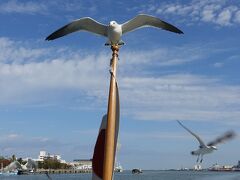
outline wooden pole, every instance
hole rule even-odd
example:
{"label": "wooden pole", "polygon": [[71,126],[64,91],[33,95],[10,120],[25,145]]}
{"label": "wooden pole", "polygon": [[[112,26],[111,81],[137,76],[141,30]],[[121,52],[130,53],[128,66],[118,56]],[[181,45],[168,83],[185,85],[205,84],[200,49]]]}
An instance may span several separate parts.
{"label": "wooden pole", "polygon": [[108,109],[107,118],[107,122],[105,142],[104,165],[103,168],[103,180],[112,180],[113,172],[114,168],[115,154],[115,141],[116,113],[116,78],[115,80],[116,74],[117,64],[119,47],[117,45],[113,45],[111,46],[112,52],[112,58],[110,63],[111,69],[110,87],[109,90]]}

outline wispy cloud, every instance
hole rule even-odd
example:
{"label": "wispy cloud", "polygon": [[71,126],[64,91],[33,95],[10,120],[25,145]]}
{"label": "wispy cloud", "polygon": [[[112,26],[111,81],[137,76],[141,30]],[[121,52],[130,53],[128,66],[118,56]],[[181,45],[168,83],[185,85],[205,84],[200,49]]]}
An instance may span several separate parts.
{"label": "wispy cloud", "polygon": [[72,20],[73,16],[68,13],[66,15],[66,12],[71,12],[77,11],[82,13],[87,11],[88,13],[95,14],[96,12],[97,7],[96,3],[78,0],[70,1],[67,2],[63,1],[60,4],[59,1],[49,1],[45,0],[39,1],[29,0],[25,1],[19,0],[8,0],[4,1],[0,1],[0,14],[8,14],[13,13],[33,15],[39,14],[44,15],[50,15],[50,13],[53,18],[57,14],[52,14],[54,9],[57,13],[61,12],[60,13],[64,12],[64,16],[68,19]]}
{"label": "wispy cloud", "polygon": [[146,12],[158,14],[164,16],[172,16],[173,20],[175,16],[175,20],[181,21],[188,22],[188,24],[199,22],[204,23],[202,22],[216,24],[220,26],[229,26],[235,24],[239,24],[239,15],[240,7],[238,3],[233,4],[229,5],[228,1],[224,0],[191,0],[186,3],[180,2],[168,2],[170,3],[160,2],[162,3],[154,2],[153,4],[149,4],[140,10],[140,12]]}
{"label": "wispy cloud", "polygon": [[224,66],[224,63],[220,62],[216,62],[216,64],[215,62],[213,66],[217,68],[220,68]]}
{"label": "wispy cloud", "polygon": [[[141,66],[145,65],[152,64],[159,66],[174,66],[188,63],[194,61],[198,60],[206,56],[205,49],[198,46],[194,47],[194,45],[190,47],[190,46],[185,45],[187,46],[177,47],[171,47],[171,49],[167,48],[159,48],[150,50],[142,51],[135,50],[124,52],[121,58],[129,60],[122,62],[124,66],[129,66],[135,64],[135,65],[140,64]],[[180,52],[182,53],[177,53]]]}
{"label": "wispy cloud", "polygon": [[4,37],[0,37],[0,46],[1,50],[0,51],[2,52],[0,58],[0,63],[4,63],[8,64],[15,63],[19,64],[20,63],[26,63],[30,61],[35,61],[39,60],[40,57],[45,57],[45,54],[49,52],[49,50],[45,48],[35,48],[35,49],[29,45],[27,45],[22,42],[20,42],[14,41]]}
{"label": "wispy cloud", "polygon": [[40,14],[44,13],[47,9],[47,7],[42,3],[40,3],[36,1],[23,1],[15,0],[12,0],[8,1],[2,1],[0,4],[0,13],[16,13],[33,14],[40,13]]}
{"label": "wispy cloud", "polygon": [[[169,130],[166,132],[157,131],[153,131],[147,132],[141,131],[141,133],[137,132],[124,132],[126,131],[121,132],[121,140],[124,141],[128,141],[141,142],[141,140],[147,140],[145,141],[156,139],[160,140],[158,141],[165,140],[169,140],[176,141],[176,139],[184,141],[191,141],[189,142],[195,141],[195,138],[190,134],[179,126],[178,130],[173,131]],[[206,143],[209,141],[214,140],[212,139],[217,138],[217,133],[219,136],[226,132],[225,130],[221,130],[217,129],[211,131],[207,130],[201,130],[201,132],[195,127],[196,128],[191,128],[191,130],[198,134]],[[178,125],[177,123],[176,121],[176,125]],[[196,143],[198,143],[197,140]]]}
{"label": "wispy cloud", "polygon": [[223,85],[216,79],[211,79],[206,76],[199,76],[187,74],[177,74],[169,76],[164,76],[156,78],[127,78],[122,80],[121,84],[129,86],[122,89],[124,95],[122,96],[123,100],[128,101],[123,106],[127,111],[129,108],[129,113],[133,115],[136,119],[149,120],[174,120],[178,119],[183,120],[216,120],[223,121],[227,119],[230,121],[238,121],[238,117],[240,113],[238,108],[240,104],[239,98],[240,86],[235,86]]}
{"label": "wispy cloud", "polygon": [[173,132],[141,132],[141,134],[132,132],[123,132],[125,131],[121,132],[121,138],[125,141],[140,141],[141,138],[142,140],[149,139],[188,139],[192,138],[189,134],[185,133]]}
{"label": "wispy cloud", "polygon": [[[70,161],[77,157],[82,157],[89,158],[92,156],[93,142],[89,141],[88,141],[87,145],[83,143],[83,139],[81,139],[81,135],[78,139],[78,141],[72,141],[72,138],[68,139],[63,139],[59,140],[59,138],[52,138],[44,136],[34,136],[33,134],[29,135],[25,135],[16,133],[11,133],[13,134],[0,134],[0,145],[1,155],[11,157],[14,153],[18,158],[20,157],[24,158],[26,157],[37,158],[38,155],[40,150],[44,150],[50,153],[59,154],[63,157],[61,158]],[[84,136],[82,137],[86,139]],[[78,150],[80,149],[81,151]]]}
{"label": "wispy cloud", "polygon": [[[23,102],[34,101],[36,94],[42,94],[46,90],[49,92],[41,98],[45,99],[52,91],[53,94],[63,93],[68,90],[80,90],[80,94],[83,93],[94,96],[101,97],[104,89],[103,86],[104,79],[107,78],[107,73],[105,76],[102,72],[105,67],[106,73],[108,68],[103,65],[106,63],[104,53],[98,55],[98,58],[95,58],[95,55],[85,56],[82,57],[75,53],[67,49],[62,49],[58,50],[57,49],[31,48],[20,42],[13,43],[13,41],[6,38],[0,38],[1,55],[0,62],[1,63],[0,72],[1,75],[0,80],[0,85],[2,88],[0,97],[2,105],[8,102],[18,103]],[[94,66],[98,67],[94,71]],[[58,57],[56,57],[57,53]]]}
{"label": "wispy cloud", "polygon": [[15,133],[9,133],[11,134],[2,135],[0,138],[0,142],[6,141],[10,141],[15,140],[21,138],[22,135]]}
{"label": "wispy cloud", "polygon": [[235,15],[234,20],[235,22],[240,23],[240,10],[238,10]]}
{"label": "wispy cloud", "polygon": [[10,134],[9,133],[8,138],[13,139],[19,138],[21,136],[18,134]]}
{"label": "wispy cloud", "polygon": [[50,150],[48,151],[57,153],[64,150],[66,143],[61,142],[56,139],[52,138],[42,137],[30,135],[27,136],[22,134],[13,133],[11,134],[1,134],[0,142],[1,144],[0,150],[1,148],[1,154],[4,155],[10,156],[14,154],[21,157],[27,157],[32,156],[32,158],[37,158],[37,156],[40,150]]}
{"label": "wispy cloud", "polygon": [[[119,85],[122,105],[124,114],[130,115],[137,119],[146,120],[215,120],[223,121],[227,120],[234,122],[238,121],[240,100],[240,85],[229,85],[225,84],[218,78],[209,77],[205,75],[196,75],[188,73],[181,73],[177,72],[157,74],[153,77],[148,75],[148,65],[161,67],[170,66],[172,67],[200,60],[206,56],[208,47],[203,48],[194,46],[189,46],[180,56],[178,52],[182,50],[178,48],[172,48],[171,52],[163,48],[154,49],[150,51],[125,51],[122,58],[130,61],[120,61]],[[74,52],[66,48],[60,49],[56,56],[56,49],[30,48],[24,43],[11,41],[7,38],[0,38],[0,51],[2,55],[0,70],[0,99],[1,105],[18,104],[40,104],[48,102],[68,102],[72,106],[76,108],[82,104],[89,104],[94,103],[100,106],[105,103],[107,95],[108,77],[108,66],[107,60],[109,54],[105,52],[89,55],[86,53],[80,56],[78,51]],[[133,73],[132,67],[142,69]],[[222,53],[216,49],[210,49],[211,52]]]}
{"label": "wispy cloud", "polygon": [[[0,39],[0,51],[1,55],[0,60],[1,65],[0,70],[1,78],[0,76],[1,96],[0,94],[1,104],[10,103],[30,102],[39,99],[36,94],[42,94],[42,92],[47,91],[47,93],[41,99],[49,98],[54,94],[63,93],[71,89],[73,91],[79,91],[75,96],[80,96],[84,94],[88,97],[94,97],[100,101],[103,101],[107,95],[107,79],[108,71],[108,64],[106,61],[109,55],[105,52],[101,52],[97,54],[89,55],[85,52],[72,51],[67,48],[54,49],[54,48],[36,48],[33,42],[30,46],[27,42],[14,41],[4,37]],[[197,49],[190,49],[186,51],[181,56],[177,53],[173,53],[178,55],[172,55],[173,51],[182,51],[181,48],[172,48],[171,52],[167,49],[158,49],[151,51],[140,52],[136,51],[130,51],[124,52],[123,59],[129,59],[128,61],[120,62],[123,69],[121,73],[134,75],[131,71],[132,66],[143,66],[149,64],[154,64],[160,66],[174,66],[199,59],[202,55],[199,54]],[[189,53],[191,53],[191,57],[189,58]]]}

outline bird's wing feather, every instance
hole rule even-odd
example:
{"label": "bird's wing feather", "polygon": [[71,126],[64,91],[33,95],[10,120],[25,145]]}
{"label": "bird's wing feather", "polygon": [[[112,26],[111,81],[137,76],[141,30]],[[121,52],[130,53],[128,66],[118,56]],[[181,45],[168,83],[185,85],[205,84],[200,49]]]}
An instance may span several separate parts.
{"label": "bird's wing feather", "polygon": [[53,40],[61,37],[74,32],[82,30],[91,32],[99,35],[106,36],[107,36],[107,26],[98,22],[93,19],[89,17],[85,17],[74,21],[66,25],[49,35],[46,39],[47,40]]}
{"label": "bird's wing feather", "polygon": [[236,135],[234,131],[229,131],[225,133],[221,136],[217,138],[213,141],[210,142],[206,145],[210,146],[214,146],[220,143],[222,143],[235,137]]}
{"label": "bird's wing feather", "polygon": [[183,34],[183,32],[179,29],[176,27],[153,16],[151,16],[143,14],[140,14],[134,18],[123,24],[122,25],[122,32],[123,34],[134,30],[138,28],[144,27],[151,26],[159,28],[173,32],[181,34]]}
{"label": "bird's wing feather", "polygon": [[190,130],[186,127],[179,121],[177,120],[178,123],[186,130],[195,137],[198,141],[200,145],[200,147],[206,147],[206,146],[202,139],[197,135]]}

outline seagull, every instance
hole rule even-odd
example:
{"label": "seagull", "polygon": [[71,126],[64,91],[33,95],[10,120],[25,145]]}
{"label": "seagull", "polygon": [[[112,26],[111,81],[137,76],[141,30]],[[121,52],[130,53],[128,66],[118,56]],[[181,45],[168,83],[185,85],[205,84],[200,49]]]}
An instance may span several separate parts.
{"label": "seagull", "polygon": [[139,14],[134,18],[122,24],[119,24],[115,21],[110,21],[109,25],[104,25],[89,17],[86,17],[78,19],[68,24],[57,30],[51,34],[45,39],[48,40],[53,40],[77,31],[86,31],[99,35],[103,36],[108,38],[107,43],[106,41],[105,45],[122,45],[125,43],[121,40],[121,36],[126,33],[130,32],[143,27],[152,27],[161,28],[161,29],[180,34],[184,34],[181,30],[174,26],[164,21],[163,21],[156,17],[144,14]]}
{"label": "seagull", "polygon": [[10,171],[12,171],[16,169],[25,171],[34,170],[32,169],[36,170],[38,166],[37,163],[33,160],[32,159],[28,159],[26,164],[21,164],[17,161],[14,161],[12,162],[2,170],[5,172]]}
{"label": "seagull", "polygon": [[191,151],[191,154],[194,155],[198,156],[197,161],[198,163],[199,159],[199,156],[201,156],[200,164],[203,160],[203,155],[211,153],[216,150],[217,150],[217,147],[215,145],[219,144],[231,139],[236,136],[235,132],[231,131],[229,131],[225,133],[221,136],[220,136],[213,141],[212,141],[207,144],[205,144],[201,138],[190,130],[179,121],[177,121],[180,125],[192,135],[196,138],[199,143],[200,144],[198,149],[194,151]]}

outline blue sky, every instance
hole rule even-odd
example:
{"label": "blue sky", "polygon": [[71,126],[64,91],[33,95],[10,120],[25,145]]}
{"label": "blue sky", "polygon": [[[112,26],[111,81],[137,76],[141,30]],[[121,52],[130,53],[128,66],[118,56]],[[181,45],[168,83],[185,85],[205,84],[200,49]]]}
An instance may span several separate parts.
{"label": "blue sky", "polygon": [[[0,154],[6,156],[15,154],[19,157],[31,157],[36,158],[40,150],[61,154],[63,159],[70,161],[77,158],[91,158],[102,115],[106,113],[109,82],[109,60],[111,56],[110,48],[103,46],[107,39],[84,32],[76,33],[51,42],[43,40],[52,32],[75,19],[87,16],[91,17],[102,23],[107,24],[112,20],[123,23],[140,13],[151,14],[175,25],[183,31],[184,36],[153,28],[143,28],[122,37],[126,44],[121,48],[118,75],[121,104],[121,115],[119,139],[121,147],[117,157],[125,169],[137,167],[145,169],[157,169],[191,167],[195,164],[196,158],[190,155],[190,151],[196,149],[199,143],[177,124],[175,120],[180,120],[186,125],[208,142],[231,128],[239,134],[240,100],[240,80],[239,76],[240,58],[239,50],[240,2],[231,0],[145,1],[87,1],[81,0],[55,1],[6,0],[0,2],[0,115],[1,119],[0,134]],[[214,163],[225,164],[236,164],[239,159],[239,137],[220,146],[218,151],[205,157],[203,166],[207,167]]]}

